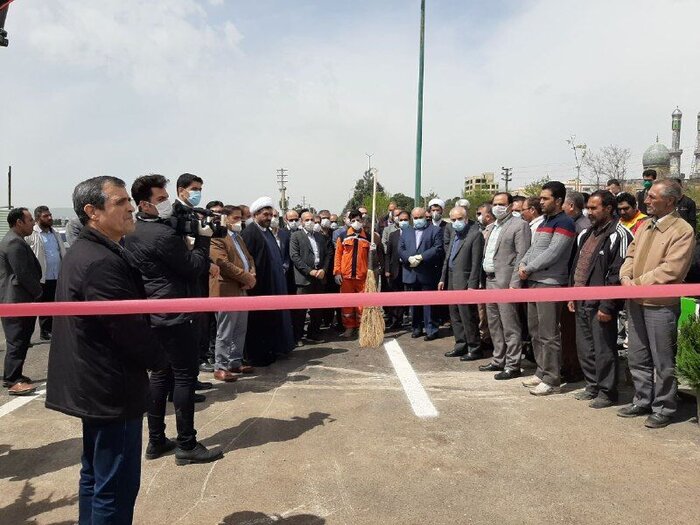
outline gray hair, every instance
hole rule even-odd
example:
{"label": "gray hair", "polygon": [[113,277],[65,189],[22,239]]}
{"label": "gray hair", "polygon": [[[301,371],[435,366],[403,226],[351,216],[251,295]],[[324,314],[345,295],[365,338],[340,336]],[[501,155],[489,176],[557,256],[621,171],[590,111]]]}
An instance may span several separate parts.
{"label": "gray hair", "polygon": [[585,204],[585,200],[582,194],[578,192],[574,191],[567,191],[566,194],[565,202],[567,201],[571,203],[577,210],[583,210]]}
{"label": "gray hair", "polygon": [[73,192],[73,207],[82,225],[86,225],[90,218],[84,210],[85,206],[89,204],[100,210],[104,210],[105,203],[107,199],[104,189],[105,185],[110,184],[119,187],[125,187],[125,182],[118,178],[110,176],[97,176],[78,183]]}
{"label": "gray hair", "polygon": [[655,181],[653,185],[661,187],[661,196],[673,199],[675,204],[682,198],[683,190],[680,184],[676,181],[672,179],[663,179]]}

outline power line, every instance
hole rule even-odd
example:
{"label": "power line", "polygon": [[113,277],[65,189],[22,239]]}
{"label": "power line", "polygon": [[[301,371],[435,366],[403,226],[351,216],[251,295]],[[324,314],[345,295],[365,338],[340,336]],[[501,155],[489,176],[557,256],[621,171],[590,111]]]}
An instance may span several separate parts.
{"label": "power line", "polygon": [[509,186],[509,184],[512,180],[512,168],[510,168],[502,167],[502,174],[501,181],[502,179],[505,183],[505,192],[508,192]]}

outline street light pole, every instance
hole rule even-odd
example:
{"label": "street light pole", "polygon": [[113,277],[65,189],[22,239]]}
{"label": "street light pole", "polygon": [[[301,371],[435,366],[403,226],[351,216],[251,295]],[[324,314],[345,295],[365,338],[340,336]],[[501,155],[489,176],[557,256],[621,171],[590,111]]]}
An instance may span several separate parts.
{"label": "street light pole", "polygon": [[419,66],[418,99],[417,126],[416,153],[414,202],[417,207],[421,196],[421,181],[422,159],[422,135],[423,113],[423,95],[424,73],[424,51],[425,29],[425,0],[421,0],[421,14],[420,37]]}

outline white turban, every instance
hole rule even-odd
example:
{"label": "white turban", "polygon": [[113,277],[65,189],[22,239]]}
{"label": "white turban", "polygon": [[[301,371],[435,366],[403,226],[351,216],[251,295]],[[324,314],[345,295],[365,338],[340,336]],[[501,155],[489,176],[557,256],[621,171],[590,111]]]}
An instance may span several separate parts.
{"label": "white turban", "polygon": [[435,198],[430,201],[428,206],[429,208],[433,206],[434,205],[438,206],[442,209],[444,210],[445,206],[445,202],[439,198]]}
{"label": "white turban", "polygon": [[470,203],[468,199],[460,199],[457,201],[457,205],[466,208],[464,209],[469,209],[470,207]]}
{"label": "white turban", "polygon": [[259,198],[250,205],[250,210],[251,214],[255,214],[259,211],[265,208],[273,208],[273,203],[272,198],[265,196]]}

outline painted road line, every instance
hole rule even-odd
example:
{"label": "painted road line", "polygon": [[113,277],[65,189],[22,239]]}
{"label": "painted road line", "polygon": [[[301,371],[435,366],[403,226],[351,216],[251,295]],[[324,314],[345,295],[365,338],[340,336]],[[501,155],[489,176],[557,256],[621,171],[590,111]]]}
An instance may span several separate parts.
{"label": "painted road line", "polygon": [[0,418],[5,416],[11,413],[34,400],[42,395],[46,392],[45,383],[41,383],[43,384],[38,385],[38,389],[34,394],[25,396],[19,396],[6,403],[0,407]]}
{"label": "painted road line", "polygon": [[413,410],[416,416],[423,418],[430,418],[439,416],[437,409],[435,408],[400,346],[396,340],[394,339],[384,344],[388,356],[402,385]]}

